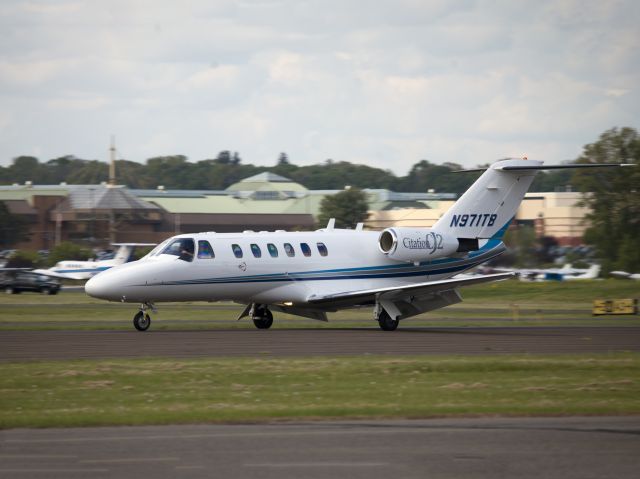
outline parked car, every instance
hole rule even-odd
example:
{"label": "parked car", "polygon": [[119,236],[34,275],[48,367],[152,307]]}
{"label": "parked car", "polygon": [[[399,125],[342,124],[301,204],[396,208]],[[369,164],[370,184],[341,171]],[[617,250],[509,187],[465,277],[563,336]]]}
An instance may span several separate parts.
{"label": "parked car", "polygon": [[31,272],[19,271],[14,272],[5,272],[0,275],[0,289],[9,294],[19,293],[23,291],[28,291],[39,292],[45,294],[57,294],[61,287],[60,283],[57,279],[47,276]]}

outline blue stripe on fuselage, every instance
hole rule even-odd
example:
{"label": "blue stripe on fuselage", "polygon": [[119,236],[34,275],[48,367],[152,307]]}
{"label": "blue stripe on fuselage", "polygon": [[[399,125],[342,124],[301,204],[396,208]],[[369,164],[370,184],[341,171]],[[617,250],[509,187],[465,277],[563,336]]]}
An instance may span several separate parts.
{"label": "blue stripe on fuselage", "polygon": [[59,274],[79,273],[90,272],[101,272],[103,271],[112,268],[109,266],[107,267],[92,268],[76,269],[64,269],[52,270],[52,272]]}
{"label": "blue stripe on fuselage", "polygon": [[439,275],[460,272],[472,268],[501,254],[505,250],[498,241],[492,248],[487,248],[488,244],[467,258],[450,258],[421,263],[416,266],[404,263],[400,264],[308,271],[304,271],[293,273],[281,273],[246,276],[236,276],[220,278],[207,278],[188,280],[184,280],[138,285],[139,286],[157,286],[161,285],[168,286],[206,284],[262,283],[271,282],[317,281],[367,279],[394,278]]}

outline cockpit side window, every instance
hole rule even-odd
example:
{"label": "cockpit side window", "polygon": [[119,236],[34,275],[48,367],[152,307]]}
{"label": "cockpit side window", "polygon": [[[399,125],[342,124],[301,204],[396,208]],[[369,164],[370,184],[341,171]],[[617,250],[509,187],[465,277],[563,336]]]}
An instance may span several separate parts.
{"label": "cockpit side window", "polygon": [[211,259],[215,257],[213,249],[208,241],[204,240],[199,240],[198,243],[198,255],[197,255],[199,259]]}
{"label": "cockpit side window", "polygon": [[182,260],[190,262],[193,260],[195,247],[193,238],[177,238],[172,241],[162,250],[161,254],[167,254],[177,256]]}

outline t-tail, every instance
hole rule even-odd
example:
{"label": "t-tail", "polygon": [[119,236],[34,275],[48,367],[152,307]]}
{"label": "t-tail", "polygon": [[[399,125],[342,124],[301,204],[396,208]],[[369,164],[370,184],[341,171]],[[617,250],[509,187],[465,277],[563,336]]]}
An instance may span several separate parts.
{"label": "t-tail", "polygon": [[542,161],[519,159],[505,159],[492,164],[471,186],[445,214],[430,228],[408,228],[396,227],[388,228],[381,233],[378,240],[379,250],[392,259],[414,262],[445,257],[455,254],[478,251],[488,244],[498,245],[517,211],[538,170],[572,169],[577,168],[603,168],[627,166],[634,166],[625,164],[568,164],[544,166]]}
{"label": "t-tail", "polygon": [[113,265],[118,265],[132,261],[133,257],[136,247],[148,247],[155,246],[155,243],[113,243],[113,246],[117,246],[119,247],[112,261]]}
{"label": "t-tail", "polygon": [[445,231],[458,238],[479,239],[501,239],[516,213],[538,170],[542,165],[541,161],[530,160],[509,159],[492,164],[480,177],[436,223],[433,227],[434,230]]}

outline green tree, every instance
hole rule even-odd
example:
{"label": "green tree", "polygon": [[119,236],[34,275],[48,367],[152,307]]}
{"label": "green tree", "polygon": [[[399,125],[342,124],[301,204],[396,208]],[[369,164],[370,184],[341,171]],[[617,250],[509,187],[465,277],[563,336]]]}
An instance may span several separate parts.
{"label": "green tree", "polygon": [[341,228],[354,228],[359,222],[363,222],[368,216],[368,204],[366,194],[357,188],[350,188],[334,195],[327,196],[321,201],[318,222],[319,226],[324,227],[332,217],[336,219],[336,227]]}
{"label": "green tree", "polygon": [[516,228],[510,229],[505,233],[504,241],[508,248],[512,250],[515,257],[515,266],[519,268],[530,267],[534,265],[535,261],[535,254],[536,238],[534,229],[532,226],[524,225],[520,225]]}
{"label": "green tree", "polygon": [[284,151],[279,155],[276,166],[269,169],[273,173],[286,177],[303,184],[297,177],[298,176],[297,172],[305,167],[299,167],[296,165],[292,164],[288,156]]}
{"label": "green tree", "polygon": [[391,172],[365,165],[352,164],[348,162],[335,162],[328,160],[323,164],[319,164],[301,167],[296,170],[292,170],[290,178],[302,184],[309,189],[341,189],[347,186],[351,186],[359,188],[391,188],[396,178]]}
{"label": "green tree", "polygon": [[65,180],[70,184],[96,184],[108,181],[108,164],[97,160],[76,160],[73,171]]}
{"label": "green tree", "polygon": [[41,258],[39,256],[37,252],[31,251],[17,251],[9,260],[6,265],[7,268],[33,268],[39,266],[41,262]]}
{"label": "green tree", "polygon": [[622,269],[632,272],[640,271],[640,192],[640,137],[634,128],[614,128],[603,133],[597,142],[585,146],[582,155],[578,158],[577,163],[631,163],[637,166],[600,170],[596,173],[592,170],[579,170],[574,174],[573,181],[583,192],[589,193],[583,202],[593,210],[587,217],[591,224],[585,235],[585,241],[595,246],[602,261],[603,269],[605,273],[613,269]]}
{"label": "green tree", "polygon": [[540,171],[535,177],[529,191],[534,192],[544,192],[565,191],[567,186],[572,184],[572,178],[573,172],[568,169],[564,170],[560,170],[547,172],[548,171]]}
{"label": "green tree", "polygon": [[283,153],[280,153],[277,164],[279,166],[285,166],[290,165],[289,158],[288,160],[288,156],[286,153],[282,152]]}
{"label": "green tree", "polygon": [[471,173],[453,174],[453,172],[462,169],[460,165],[452,163],[446,163],[442,165],[435,165],[426,160],[422,160],[413,166],[408,175],[399,179],[395,190],[405,192],[425,192],[432,189],[438,192],[454,193],[461,194],[479,177],[480,173]]}
{"label": "green tree", "polygon": [[52,249],[47,259],[48,265],[53,265],[60,261],[67,260],[76,260],[83,261],[93,257],[93,253],[88,249],[70,242],[61,242],[61,243]]}
{"label": "green tree", "polygon": [[28,241],[31,235],[29,231],[29,226],[26,219],[21,216],[12,214],[11,214],[5,202],[0,201],[0,248],[7,249],[16,244],[24,241]]}

